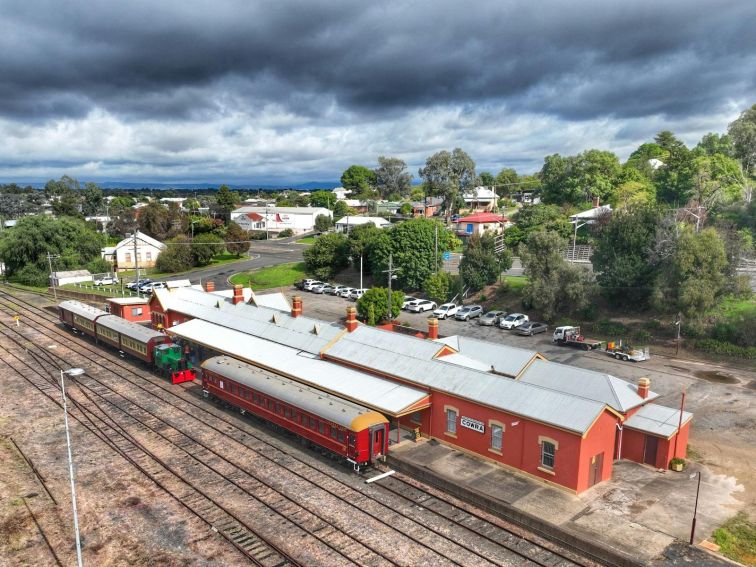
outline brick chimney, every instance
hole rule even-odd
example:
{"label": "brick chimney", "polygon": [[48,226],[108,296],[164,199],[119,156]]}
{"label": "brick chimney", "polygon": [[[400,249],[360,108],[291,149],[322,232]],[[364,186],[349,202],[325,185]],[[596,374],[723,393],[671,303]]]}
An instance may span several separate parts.
{"label": "brick chimney", "polygon": [[295,318],[301,316],[303,311],[302,300],[301,296],[293,296],[292,303],[291,316]]}
{"label": "brick chimney", "polygon": [[428,321],[428,339],[433,340],[438,338],[438,318],[429,318]]}
{"label": "brick chimney", "polygon": [[640,397],[644,399],[648,397],[650,385],[650,381],[649,378],[644,377],[639,380],[637,388],[637,392]]}
{"label": "brick chimney", "polygon": [[346,327],[347,331],[351,333],[357,328],[358,324],[356,317],[357,312],[356,307],[348,306],[346,312]]}
{"label": "brick chimney", "polygon": [[215,287],[214,282],[210,281],[206,281],[205,284],[205,291],[208,292],[213,292],[215,291]]}
{"label": "brick chimney", "polygon": [[598,208],[600,205],[600,197],[597,196],[593,198],[593,206],[594,208]]}
{"label": "brick chimney", "polygon": [[244,301],[243,290],[243,285],[239,284],[235,284],[233,290],[233,304],[235,305]]}

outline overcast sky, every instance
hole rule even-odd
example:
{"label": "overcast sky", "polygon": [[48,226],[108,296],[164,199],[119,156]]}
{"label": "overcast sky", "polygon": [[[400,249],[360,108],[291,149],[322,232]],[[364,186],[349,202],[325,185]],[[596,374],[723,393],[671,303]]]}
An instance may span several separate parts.
{"label": "overcast sky", "polygon": [[414,175],[427,156],[442,149],[464,148],[482,171],[511,167],[525,173],[537,171],[548,153],[571,155],[590,148],[610,149],[623,158],[662,129],[670,129],[692,146],[707,132],[726,132],[727,124],[756,100],[756,4],[753,0],[598,1],[450,2],[440,0],[267,2],[208,0],[147,2],[0,0],[0,181],[37,181],[68,174],[83,180],[251,182],[255,183],[335,180],[352,163],[374,166],[378,155],[402,157]]}

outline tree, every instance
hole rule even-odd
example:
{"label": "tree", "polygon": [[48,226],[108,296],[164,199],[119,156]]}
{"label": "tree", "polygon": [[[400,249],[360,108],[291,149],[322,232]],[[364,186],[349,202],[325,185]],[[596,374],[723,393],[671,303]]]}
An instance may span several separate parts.
{"label": "tree", "polygon": [[719,154],[728,157],[735,157],[733,142],[729,135],[721,135],[714,133],[709,133],[704,135],[699,143],[694,150],[696,155],[712,156]]}
{"label": "tree", "polygon": [[335,203],[336,199],[335,194],[331,191],[323,190],[319,190],[311,193],[310,200],[311,206],[315,207],[319,207],[331,209]]}
{"label": "tree", "polygon": [[652,293],[656,270],[652,256],[652,250],[657,227],[660,221],[660,215],[656,209],[646,205],[633,207],[614,212],[608,224],[604,226],[596,242],[596,246],[591,260],[599,286],[612,305],[642,309],[647,306]]}
{"label": "tree", "polygon": [[354,226],[349,232],[348,239],[349,254],[355,267],[359,267],[361,257],[364,272],[372,272],[373,268],[372,260],[376,255],[372,252],[379,247],[378,242],[382,241],[390,246],[389,236],[385,229],[379,229],[372,222]]}
{"label": "tree", "polygon": [[380,156],[378,159],[378,167],[374,170],[375,176],[375,185],[380,195],[384,199],[393,199],[405,197],[410,193],[412,177],[407,170],[407,166],[405,162],[399,158],[395,158]]}
{"label": "tree", "polygon": [[742,198],[746,182],[739,163],[734,159],[721,154],[705,155],[694,158],[692,165],[693,174],[691,186],[686,198],[686,202],[692,201],[708,210],[715,209],[723,205],[729,204]]}
{"label": "tree", "polygon": [[593,300],[594,286],[590,272],[582,267],[566,263],[562,253],[568,242],[555,232],[538,231],[531,234],[525,244],[520,245],[519,252],[528,280],[523,293],[523,304],[540,311],[545,321],[551,321],[558,313],[581,311]]}
{"label": "tree", "polygon": [[223,252],[225,245],[223,239],[216,235],[210,233],[206,233],[195,237],[191,244],[191,251],[194,258],[195,265],[201,266],[209,264],[213,257]]}
{"label": "tree", "polygon": [[340,179],[342,186],[346,189],[350,190],[356,195],[364,195],[369,196],[372,192],[376,184],[376,173],[372,170],[364,166],[358,165],[352,165],[344,171]]}
{"label": "tree", "polygon": [[555,205],[548,205],[539,203],[534,205],[524,205],[513,217],[515,225],[504,230],[505,243],[510,247],[515,247],[521,242],[526,241],[531,233],[543,230],[556,232],[565,238],[571,236],[573,229],[568,217],[562,209]]}
{"label": "tree", "polygon": [[247,252],[250,247],[249,236],[247,232],[240,227],[237,223],[230,221],[227,226],[225,237],[226,248],[230,254],[234,254],[238,257]]}
{"label": "tree", "polygon": [[120,207],[112,208],[110,212],[111,222],[108,228],[108,232],[113,236],[124,238],[134,232],[138,226],[136,218],[135,211],[130,205],[126,207]]}
{"label": "tree", "polygon": [[431,300],[439,304],[447,302],[450,297],[450,293],[452,281],[452,277],[448,272],[440,271],[428,276],[423,284],[423,291]]}
{"label": "tree", "polygon": [[240,198],[239,193],[231,190],[227,185],[224,184],[219,187],[217,196],[216,197],[216,203],[217,211],[223,216],[224,220],[230,220],[230,213],[237,208],[240,202]]}
{"label": "tree", "polygon": [[137,221],[140,231],[160,241],[165,240],[168,234],[169,227],[168,218],[168,209],[159,202],[154,201],[143,207],[138,211]]}
{"label": "tree", "polygon": [[81,218],[82,216],[80,209],[80,195],[66,188],[62,193],[54,197],[52,203],[52,210],[56,217],[70,217]]}
{"label": "tree", "polygon": [[479,174],[478,180],[480,185],[488,187],[495,185],[495,177],[489,171],[484,171]]}
{"label": "tree", "polygon": [[621,167],[617,156],[611,152],[592,149],[575,156],[563,157],[557,154],[546,157],[540,173],[543,186],[542,195],[544,203],[580,205],[597,197],[602,201],[608,200],[614,190]]}
{"label": "tree", "polygon": [[[381,320],[386,320],[388,312],[388,289],[381,287],[373,287],[364,294],[357,302],[357,311],[359,316],[369,325],[375,325]],[[401,311],[404,300],[404,293],[399,290],[392,289],[391,300],[392,307],[391,312],[391,319],[395,318]]]}
{"label": "tree", "polygon": [[512,256],[508,249],[497,256],[495,249],[495,242],[493,236],[486,234],[482,236],[474,235],[468,240],[465,252],[459,267],[460,274],[466,286],[473,292],[478,291],[496,282],[502,272],[510,268],[512,263]]}
{"label": "tree", "polygon": [[54,260],[53,267],[54,271],[70,269],[80,269],[92,260],[100,257],[101,249],[105,245],[104,237],[88,228],[84,222],[77,219],[67,218],[55,219],[43,216],[28,216],[20,219],[13,230],[4,231],[0,238],[0,259],[5,265],[6,274],[12,279],[28,266],[27,274],[48,273],[47,253],[59,256]]}
{"label": "tree", "polygon": [[513,191],[519,181],[519,177],[515,169],[509,168],[502,168],[499,172],[496,177],[495,181],[499,194],[508,195]]}
{"label": "tree", "polygon": [[453,152],[441,151],[427,158],[425,167],[419,169],[419,174],[425,182],[425,189],[428,195],[439,196],[444,199],[444,209],[447,217],[451,215],[459,193],[471,189],[476,179],[475,163],[469,155],[460,148],[455,148]]}
{"label": "tree", "polygon": [[[388,268],[389,255],[393,254],[393,266],[399,268],[397,282],[398,288],[415,290],[419,289],[431,273],[435,273],[440,265],[443,251],[454,249],[458,241],[455,236],[436,220],[419,218],[406,221],[381,230],[386,233],[386,237],[380,237],[370,244],[370,252],[373,274],[375,281],[383,281],[387,275],[382,272]],[[435,243],[436,231],[438,235],[437,256]]]}
{"label": "tree", "polygon": [[82,208],[82,213],[86,216],[93,216],[102,211],[103,203],[104,202],[102,189],[96,184],[91,182],[87,182],[81,191],[81,195],[83,199]]}
{"label": "tree", "polygon": [[67,192],[78,193],[80,190],[80,185],[77,180],[67,175],[64,175],[57,181],[50,179],[45,185],[44,192],[45,196],[49,199],[55,196],[59,196]]}
{"label": "tree", "polygon": [[319,279],[326,280],[330,279],[339,271],[348,265],[349,253],[348,239],[345,235],[337,233],[323,235],[316,239],[315,243],[303,252],[304,259],[307,273]]}
{"label": "tree", "polygon": [[671,131],[661,131],[655,138],[656,144],[662,149],[664,165],[659,168],[653,177],[658,187],[657,191],[658,197],[668,203],[685,204],[692,186],[694,172],[693,155],[681,140],[677,139]]}
{"label": "tree", "polygon": [[333,219],[328,215],[318,215],[315,220],[315,223],[314,227],[316,231],[321,232],[325,232],[329,230],[333,225]]}
{"label": "tree", "polygon": [[735,156],[740,160],[744,171],[748,175],[756,175],[756,104],[742,113],[739,118],[728,125],[728,134],[731,138],[733,143]]}
{"label": "tree", "polygon": [[156,261],[156,268],[159,272],[170,273],[182,272],[191,269],[194,265],[194,259],[191,247],[191,240],[186,235],[179,235],[166,241],[167,248],[160,253]]}

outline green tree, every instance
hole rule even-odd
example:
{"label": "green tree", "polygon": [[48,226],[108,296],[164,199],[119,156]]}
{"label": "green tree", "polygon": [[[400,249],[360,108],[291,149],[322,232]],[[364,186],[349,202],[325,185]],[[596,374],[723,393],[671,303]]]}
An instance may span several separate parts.
{"label": "green tree", "polygon": [[87,182],[81,191],[81,195],[83,199],[82,208],[82,213],[86,216],[94,216],[101,212],[104,212],[103,207],[104,200],[102,189],[96,184],[91,182]]}
{"label": "green tree", "polygon": [[569,218],[562,208],[555,205],[548,205],[540,203],[533,205],[525,205],[513,216],[514,226],[504,230],[505,243],[510,247],[514,247],[528,238],[531,233],[539,231],[554,231],[564,238],[571,236],[573,230]]}
{"label": "green tree", "polygon": [[744,171],[748,175],[756,175],[756,103],[752,107],[741,113],[740,117],[728,125],[728,134],[732,140],[734,148],[734,154],[740,161]]}
{"label": "green tree", "polygon": [[460,274],[466,286],[473,292],[478,291],[496,282],[502,272],[512,267],[512,253],[507,249],[498,255],[495,250],[495,241],[493,235],[485,234],[482,236],[474,235],[468,239],[465,252],[459,267]]}
{"label": "green tree", "polygon": [[329,230],[333,225],[333,219],[328,215],[318,215],[315,220],[315,223],[314,227],[316,231],[321,232],[325,232]]}
{"label": "green tree", "polygon": [[413,210],[412,204],[408,202],[404,202],[398,210],[399,214],[407,216],[412,214]]}
{"label": "green tree", "polygon": [[332,209],[336,201],[336,197],[332,191],[323,190],[319,190],[312,193],[310,197],[310,202],[313,207],[320,207],[325,208]]}
{"label": "green tree", "polygon": [[457,198],[460,193],[473,188],[476,178],[475,163],[469,155],[460,148],[455,148],[451,153],[447,151],[440,151],[427,158],[425,167],[419,169],[419,175],[423,179],[427,195],[438,196],[444,198],[444,209],[447,217],[451,215],[457,202]]}
{"label": "green tree", "polygon": [[479,185],[489,187],[495,185],[495,177],[489,171],[484,171],[479,174],[478,179]]}
{"label": "green tree", "polygon": [[557,154],[546,157],[540,173],[542,184],[542,196],[544,203],[580,205],[597,197],[603,202],[608,200],[615,188],[621,169],[619,161],[615,154],[610,152],[592,149],[575,156],[563,157]]}
{"label": "green tree", "polygon": [[[359,316],[369,325],[376,325],[379,321],[387,319],[388,309],[388,288],[374,287],[364,293],[364,295],[357,301],[357,311]],[[392,307],[391,312],[391,319],[395,318],[401,311],[404,299],[404,293],[399,290],[392,289],[391,300]]]}
{"label": "green tree", "polygon": [[410,192],[412,178],[407,170],[407,166],[403,159],[381,156],[378,159],[378,166],[375,170],[375,185],[382,199],[396,199],[408,196]]}
{"label": "green tree", "polygon": [[192,253],[191,242],[190,238],[184,235],[179,235],[166,241],[167,248],[160,253],[156,261],[156,268],[159,272],[168,273],[174,273],[186,271],[190,269],[194,266],[194,257]]}
{"label": "green tree", "polygon": [[531,234],[526,244],[519,245],[519,253],[528,281],[523,292],[523,303],[527,306],[540,311],[545,321],[551,321],[559,313],[580,311],[589,305],[594,299],[595,287],[591,273],[584,268],[567,263],[562,254],[567,244],[566,240],[555,232],[540,231]]}
{"label": "green tree", "polygon": [[119,207],[111,208],[110,212],[111,222],[108,227],[108,233],[114,237],[123,238],[134,233],[138,226],[134,209],[130,207]]}
{"label": "green tree", "polygon": [[227,226],[225,237],[226,248],[230,254],[234,254],[238,257],[247,252],[250,247],[249,236],[247,232],[240,227],[237,223],[230,221]]}
{"label": "green tree", "polygon": [[341,200],[335,202],[333,209],[333,218],[338,220],[349,214],[350,210],[348,206],[345,201]]}
{"label": "green tree", "polygon": [[423,291],[431,300],[441,305],[450,299],[450,293],[452,285],[452,277],[448,272],[440,271],[428,276],[423,284]]}
{"label": "green tree", "polygon": [[55,219],[43,216],[28,216],[20,219],[13,230],[4,231],[0,237],[0,260],[4,263],[7,276],[13,280],[25,267],[30,266],[25,272],[31,276],[40,272],[44,274],[48,274],[47,252],[57,256],[53,263],[53,271],[80,269],[93,260],[100,257],[101,249],[105,244],[104,236],[88,228],[84,222],[77,219],[67,218]]}
{"label": "green tree", "polygon": [[497,187],[497,191],[499,195],[509,195],[517,188],[517,184],[519,181],[519,177],[515,169],[509,168],[503,168],[498,173],[495,180],[495,184]]}
{"label": "green tree", "polygon": [[304,259],[307,273],[319,279],[324,280],[330,279],[339,271],[348,265],[349,253],[348,239],[345,235],[338,233],[332,233],[323,235],[316,239],[315,243],[303,252]]}
{"label": "green tree", "polygon": [[340,180],[343,187],[353,192],[355,196],[360,195],[369,196],[374,190],[376,183],[376,173],[372,170],[364,166],[358,165],[352,165],[343,172]]}
{"label": "green tree", "polygon": [[169,227],[168,211],[166,207],[157,201],[154,201],[139,210],[137,221],[140,231],[156,239],[161,241],[166,239],[170,226]]}
{"label": "green tree", "polygon": [[64,175],[57,181],[50,179],[45,185],[44,192],[45,196],[49,199],[55,196],[59,196],[67,192],[78,194],[80,190],[80,184],[77,180],[67,175]]}
{"label": "green tree", "polygon": [[646,307],[651,297],[656,273],[656,268],[652,253],[657,227],[660,221],[659,212],[650,206],[634,206],[627,209],[614,212],[609,222],[603,228],[597,239],[595,249],[591,259],[598,283],[605,295],[612,305],[642,309]]}
{"label": "green tree", "polygon": [[[393,265],[399,268],[397,283],[399,288],[415,290],[419,289],[430,274],[436,272],[441,263],[441,254],[447,250],[453,250],[458,242],[455,236],[436,220],[420,218],[402,222],[382,231],[386,232],[387,238],[380,237],[370,245],[370,252],[373,275],[376,281],[383,281],[387,275],[382,272],[388,268],[389,255],[393,253]],[[435,254],[436,229],[438,234],[438,255]]]}
{"label": "green tree", "polygon": [[655,138],[655,142],[663,151],[663,165],[655,172],[654,179],[657,185],[657,193],[660,199],[668,203],[684,204],[692,188],[694,172],[693,155],[681,140],[677,139],[671,131],[661,131]]}
{"label": "green tree", "polygon": [[214,256],[222,253],[225,247],[225,244],[222,238],[212,233],[205,233],[195,237],[191,244],[191,251],[194,258],[195,265],[202,266],[209,264]]}
{"label": "green tree", "polygon": [[692,201],[710,210],[735,202],[743,197],[746,180],[743,175],[740,165],[737,161],[722,154],[704,155],[694,158],[692,165],[693,174],[691,186],[685,201]]}
{"label": "green tree", "polygon": [[367,223],[355,226],[349,231],[348,240],[349,255],[355,268],[359,268],[360,264],[360,258],[362,257],[362,266],[364,271],[369,273],[373,271],[373,265],[372,261],[375,256],[374,252],[379,246],[378,242],[383,242],[386,246],[390,246],[390,242],[388,234],[384,229],[379,229],[372,223]]}
{"label": "green tree", "polygon": [[704,135],[699,143],[694,150],[696,155],[712,156],[719,154],[728,157],[735,157],[733,142],[729,135],[721,135],[714,133],[709,133]]}
{"label": "green tree", "polygon": [[230,220],[230,213],[237,208],[240,202],[240,197],[239,193],[231,190],[227,185],[224,184],[219,187],[216,199],[216,203],[217,211],[223,216],[224,220]]}

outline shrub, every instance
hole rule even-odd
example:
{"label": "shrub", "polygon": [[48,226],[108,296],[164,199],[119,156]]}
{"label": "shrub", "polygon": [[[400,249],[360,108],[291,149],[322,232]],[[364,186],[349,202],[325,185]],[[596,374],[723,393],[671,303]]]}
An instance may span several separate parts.
{"label": "shrub", "polygon": [[756,347],[743,347],[727,342],[720,341],[715,339],[702,339],[692,341],[692,345],[695,349],[715,354],[731,356],[752,360],[756,359]]}
{"label": "shrub", "polygon": [[109,273],[113,271],[113,267],[111,263],[101,258],[99,258],[94,260],[87,264],[86,268],[90,273],[95,274]]}
{"label": "shrub", "polygon": [[33,264],[28,264],[16,272],[11,279],[11,280],[24,285],[43,287],[49,285],[49,274]]}
{"label": "shrub", "polygon": [[[378,287],[369,289],[357,302],[357,307],[358,315],[369,325],[374,325],[380,320],[385,318],[388,310],[388,292],[387,288]],[[404,293],[399,290],[392,290],[392,318],[397,316],[401,311],[404,300]]]}
{"label": "shrub", "polygon": [[294,235],[294,233],[292,229],[285,229],[279,233],[277,237],[280,238],[285,238],[290,237]]}

